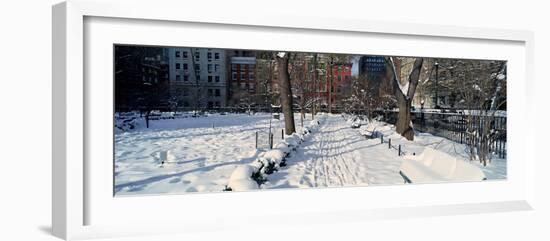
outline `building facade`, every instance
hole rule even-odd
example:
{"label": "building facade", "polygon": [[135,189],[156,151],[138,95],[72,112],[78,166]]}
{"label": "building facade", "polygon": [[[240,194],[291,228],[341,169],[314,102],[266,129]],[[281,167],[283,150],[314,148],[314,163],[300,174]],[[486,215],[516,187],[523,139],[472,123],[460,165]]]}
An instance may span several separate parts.
{"label": "building facade", "polygon": [[340,62],[342,63],[332,63],[327,66],[327,70],[329,81],[327,81],[327,88],[330,88],[330,96],[327,92],[327,98],[331,98],[331,101],[333,108],[341,108],[343,100],[351,95],[351,85],[352,71],[351,73],[352,64],[350,63]]}
{"label": "building facade", "polygon": [[171,97],[178,107],[188,108],[209,109],[226,106],[228,82],[226,76],[226,63],[225,50],[221,49],[197,48],[168,48],[169,70],[170,92]]}
{"label": "building facade", "polygon": [[231,82],[229,94],[230,96],[229,102],[233,106],[255,104],[257,96],[258,85],[256,75],[256,57],[249,57],[235,56],[230,58],[230,63],[231,69],[230,76]]}

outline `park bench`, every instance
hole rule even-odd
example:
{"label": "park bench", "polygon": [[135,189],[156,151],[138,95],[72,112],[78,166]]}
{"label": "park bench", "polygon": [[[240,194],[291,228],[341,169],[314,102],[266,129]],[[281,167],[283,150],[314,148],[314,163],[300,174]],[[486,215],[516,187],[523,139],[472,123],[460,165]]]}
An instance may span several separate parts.
{"label": "park bench", "polygon": [[400,174],[406,183],[427,183],[450,182],[479,181],[487,179],[481,169],[471,164],[456,158],[444,152],[428,147],[419,155],[413,156],[407,155],[400,168]]}
{"label": "park bench", "polygon": [[368,138],[377,138],[378,134],[378,131],[377,133],[375,125],[371,124],[368,124],[365,128],[361,128],[360,131],[361,135],[362,135]]}

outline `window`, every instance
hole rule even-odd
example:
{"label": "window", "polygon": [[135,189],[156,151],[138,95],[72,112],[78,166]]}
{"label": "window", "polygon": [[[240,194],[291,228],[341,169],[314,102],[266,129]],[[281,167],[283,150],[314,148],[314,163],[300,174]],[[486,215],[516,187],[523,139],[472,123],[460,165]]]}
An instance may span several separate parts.
{"label": "window", "polygon": [[188,64],[186,63],[183,64],[183,69],[186,70],[188,70]]}
{"label": "window", "polygon": [[180,63],[176,63],[176,69],[180,69],[181,65],[180,67]]}
{"label": "window", "polygon": [[188,52],[187,51],[183,51],[182,54],[184,59],[186,59],[188,56]]}
{"label": "window", "polygon": [[181,81],[181,76],[180,75],[176,75],[176,81]]}
{"label": "window", "polygon": [[195,64],[195,69],[196,71],[200,71],[200,64]]}
{"label": "window", "polygon": [[184,90],[183,88],[183,96],[189,96],[189,89],[185,88]]}
{"label": "window", "polygon": [[215,76],[215,82],[220,82],[220,76]]}
{"label": "window", "polygon": [[232,71],[236,71],[237,67],[237,65],[236,64],[232,64],[231,69],[232,67]]}
{"label": "window", "polygon": [[338,81],[341,81],[341,75],[338,75],[337,78]]}
{"label": "window", "polygon": [[208,82],[212,82],[213,78],[213,76],[209,75],[208,78]]}
{"label": "window", "polygon": [[209,97],[213,96],[213,89],[208,89],[208,96],[211,96]]}
{"label": "window", "polygon": [[250,72],[249,75],[249,80],[254,80],[254,72]]}
{"label": "window", "polygon": [[232,72],[232,80],[237,80],[237,73],[236,72]]}
{"label": "window", "polygon": [[219,64],[215,64],[215,72],[218,72],[220,68],[220,65]]}
{"label": "window", "polygon": [[195,60],[198,61],[200,60],[200,53],[199,52],[195,52]]}
{"label": "window", "polygon": [[184,75],[184,81],[188,81],[189,80],[189,76],[188,75]]}
{"label": "window", "polygon": [[240,68],[242,72],[246,67],[245,68],[246,64],[240,64]]}
{"label": "window", "polygon": [[212,54],[213,53],[209,52],[207,54],[207,58],[210,62],[212,59]]}
{"label": "window", "polygon": [[218,97],[221,95],[220,89],[215,89],[215,96]]}
{"label": "window", "polygon": [[176,51],[175,53],[175,57],[178,58],[180,57],[180,51]]}
{"label": "window", "polygon": [[212,64],[208,64],[207,67],[208,73],[212,73]]}
{"label": "window", "polygon": [[215,53],[215,59],[218,60],[220,59],[220,53]]}
{"label": "window", "polygon": [[215,102],[215,107],[221,107],[220,102],[218,101]]}
{"label": "window", "polygon": [[246,83],[241,83],[240,86],[241,91],[242,90],[246,90]]}
{"label": "window", "polygon": [[245,72],[241,72],[241,75],[240,80],[246,80],[246,73]]}

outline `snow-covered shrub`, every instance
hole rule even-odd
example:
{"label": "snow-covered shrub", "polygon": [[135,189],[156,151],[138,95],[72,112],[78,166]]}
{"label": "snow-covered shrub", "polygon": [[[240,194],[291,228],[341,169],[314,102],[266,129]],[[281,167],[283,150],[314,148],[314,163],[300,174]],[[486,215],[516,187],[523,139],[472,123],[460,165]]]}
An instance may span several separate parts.
{"label": "snow-covered shrub", "polygon": [[252,165],[244,165],[236,167],[232,173],[229,179],[228,187],[233,191],[242,191],[258,189],[259,187],[256,181],[252,179],[252,176],[258,171],[257,168]]}
{"label": "snow-covered shrub", "polygon": [[285,136],[285,139],[282,141],[287,144],[287,145],[291,150],[295,150],[301,143],[303,140],[301,135],[297,133],[293,133],[292,135]]}
{"label": "snow-covered shrub", "polygon": [[290,152],[285,152],[282,150],[289,150],[285,148],[286,149],[280,150],[282,149],[273,149],[266,152],[259,158],[255,161],[260,163],[262,164],[259,170],[260,173],[268,175],[279,169],[279,167],[283,165],[285,159]]}
{"label": "snow-covered shrub", "polygon": [[227,191],[238,191],[256,189],[267,180],[267,175],[271,174],[279,169],[280,167],[285,166],[285,160],[290,154],[293,151],[303,142],[305,137],[311,133],[320,123],[318,120],[313,120],[303,127],[299,133],[294,133],[290,135],[286,135],[285,139],[274,145],[274,148],[259,155],[258,159],[247,165],[240,166],[233,171],[228,184],[225,189]]}

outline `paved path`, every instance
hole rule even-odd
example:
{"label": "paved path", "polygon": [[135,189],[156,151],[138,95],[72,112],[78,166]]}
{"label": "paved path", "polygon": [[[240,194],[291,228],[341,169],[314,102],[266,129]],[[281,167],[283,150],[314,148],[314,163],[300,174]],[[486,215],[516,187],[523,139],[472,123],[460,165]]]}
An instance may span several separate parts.
{"label": "paved path", "polygon": [[314,133],[308,137],[296,153],[287,160],[288,166],[273,174],[268,177],[269,181],[265,186],[269,188],[296,187],[330,187],[353,186],[365,186],[371,184],[402,184],[403,180],[399,174],[399,168],[402,159],[393,151],[388,149],[386,144],[380,144],[380,140],[374,139],[368,140],[359,134],[359,130],[350,128],[350,124],[338,115],[329,115]]}

